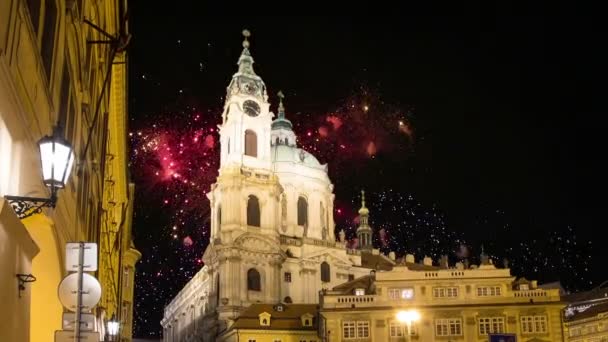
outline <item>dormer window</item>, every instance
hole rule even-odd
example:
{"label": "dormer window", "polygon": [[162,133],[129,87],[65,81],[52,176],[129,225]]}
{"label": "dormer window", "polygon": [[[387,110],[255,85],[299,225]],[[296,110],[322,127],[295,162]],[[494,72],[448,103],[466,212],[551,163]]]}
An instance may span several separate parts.
{"label": "dormer window", "polygon": [[270,326],[271,313],[263,312],[259,314],[259,318],[260,326]]}
{"label": "dormer window", "polygon": [[365,295],[365,289],[363,288],[356,288],[355,291],[355,295],[357,296],[361,296]]}
{"label": "dormer window", "polygon": [[312,314],[308,313],[307,313],[301,316],[301,323],[303,327],[312,327],[313,325],[313,320],[314,316]]}

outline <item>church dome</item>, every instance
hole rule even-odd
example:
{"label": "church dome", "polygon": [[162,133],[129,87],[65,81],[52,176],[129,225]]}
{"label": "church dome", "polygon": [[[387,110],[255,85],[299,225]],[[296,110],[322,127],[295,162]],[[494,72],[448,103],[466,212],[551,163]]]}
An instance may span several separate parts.
{"label": "church dome", "polygon": [[327,173],[327,164],[321,164],[314,155],[302,149],[295,146],[285,145],[276,145],[271,148],[272,163],[284,163],[286,162],[291,163],[297,166],[303,166],[316,169]]}

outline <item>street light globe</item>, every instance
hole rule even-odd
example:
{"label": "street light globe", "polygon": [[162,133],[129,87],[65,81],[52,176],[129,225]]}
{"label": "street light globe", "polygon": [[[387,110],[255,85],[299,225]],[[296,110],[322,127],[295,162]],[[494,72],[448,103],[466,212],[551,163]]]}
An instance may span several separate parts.
{"label": "street light globe", "polygon": [[409,310],[405,311],[399,311],[397,314],[397,320],[403,323],[409,323],[417,321],[420,319],[420,315],[418,311],[414,310]]}
{"label": "street light globe", "polygon": [[107,322],[107,325],[108,335],[112,337],[116,336],[118,333],[119,327],[119,323],[116,319],[114,315],[113,315],[111,319]]}
{"label": "street light globe", "polygon": [[64,188],[71,171],[74,160],[74,154],[73,149],[69,142],[63,138],[56,132],[51,136],[46,136],[39,141],[38,144],[39,145],[42,170],[44,184],[48,187],[53,188]]}

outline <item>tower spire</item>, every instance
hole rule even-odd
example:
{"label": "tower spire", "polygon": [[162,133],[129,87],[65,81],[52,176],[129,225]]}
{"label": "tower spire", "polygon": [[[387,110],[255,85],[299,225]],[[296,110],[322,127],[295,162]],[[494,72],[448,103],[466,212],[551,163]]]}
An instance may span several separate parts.
{"label": "tower spire", "polygon": [[[282,129],[286,131],[291,133],[287,134],[289,135],[288,139],[292,140],[293,143],[295,143],[295,136],[292,131],[293,126],[290,120],[286,119],[285,114],[285,108],[282,100],[286,97],[282,91],[278,91],[277,95],[279,99],[278,113],[278,117],[272,122],[271,126],[272,130],[280,130]],[[280,140],[284,140],[283,136]]]}
{"label": "tower spire", "polygon": [[283,98],[285,97],[282,91],[280,91],[276,94],[279,98],[278,117],[280,119],[285,119],[285,109],[283,103]]}
{"label": "tower spire", "polygon": [[243,49],[237,63],[238,67],[238,71],[234,74],[230,83],[227,89],[227,103],[233,95],[241,95],[253,97],[266,103],[268,97],[266,91],[266,87],[261,77],[256,74],[253,68],[254,60],[249,50],[250,46],[249,38],[252,33],[246,29],[242,31],[243,39],[242,45]]}
{"label": "tower spire", "polygon": [[366,206],[365,201],[365,192],[363,189],[361,192],[361,207],[358,212],[359,212],[359,226],[356,231],[359,242],[359,248],[363,250],[370,250],[373,248],[372,243],[372,230],[369,224],[369,210]]}

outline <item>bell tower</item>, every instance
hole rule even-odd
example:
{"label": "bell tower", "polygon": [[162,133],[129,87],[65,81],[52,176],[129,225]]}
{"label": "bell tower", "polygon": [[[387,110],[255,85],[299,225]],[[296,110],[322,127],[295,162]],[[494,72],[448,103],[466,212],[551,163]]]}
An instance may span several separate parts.
{"label": "bell tower", "polygon": [[221,155],[220,160],[220,175],[225,168],[239,168],[243,167],[253,169],[270,170],[271,166],[270,143],[271,126],[273,113],[269,111],[270,106],[265,84],[261,78],[255,72],[253,68],[254,61],[249,49],[250,45],[249,40],[250,34],[249,30],[243,30],[244,39],[242,52],[237,62],[238,70],[233,76],[228,86],[220,130]]}
{"label": "bell tower", "polygon": [[359,211],[359,217],[360,221],[358,229],[356,231],[357,236],[359,245],[359,249],[366,251],[370,251],[373,249],[372,240],[372,230],[369,224],[369,209],[365,205],[365,192],[361,190],[361,197],[362,205]]}
{"label": "bell tower", "polygon": [[281,299],[280,286],[280,267],[287,255],[280,249],[279,230],[279,199],[283,191],[278,178],[272,171],[271,138],[271,126],[273,115],[270,111],[266,87],[262,79],[254,72],[249,40],[250,32],[244,29],[243,49],[238,61],[238,71],[233,75],[228,87],[221,124],[219,128],[221,149],[219,176],[207,194],[211,208],[211,225],[210,242],[203,256],[203,261],[209,270],[213,270],[215,307],[220,324],[230,325],[243,309],[256,302],[277,302]]}

